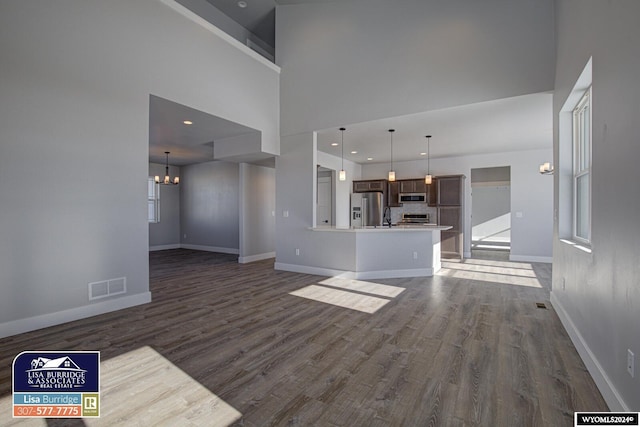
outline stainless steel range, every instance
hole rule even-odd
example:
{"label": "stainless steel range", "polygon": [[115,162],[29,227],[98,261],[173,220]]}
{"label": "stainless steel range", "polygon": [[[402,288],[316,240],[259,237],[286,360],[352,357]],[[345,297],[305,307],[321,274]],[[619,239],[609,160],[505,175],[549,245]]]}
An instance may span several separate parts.
{"label": "stainless steel range", "polygon": [[421,225],[429,223],[430,219],[429,213],[417,214],[408,213],[404,213],[401,220],[398,223],[398,225]]}

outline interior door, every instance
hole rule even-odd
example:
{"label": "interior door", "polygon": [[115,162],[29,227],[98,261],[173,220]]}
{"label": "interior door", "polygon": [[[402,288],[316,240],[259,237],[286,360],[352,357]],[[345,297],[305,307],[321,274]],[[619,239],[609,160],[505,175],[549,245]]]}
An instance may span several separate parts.
{"label": "interior door", "polygon": [[317,184],[317,189],[316,226],[332,226],[332,185],[330,177],[318,177]]}

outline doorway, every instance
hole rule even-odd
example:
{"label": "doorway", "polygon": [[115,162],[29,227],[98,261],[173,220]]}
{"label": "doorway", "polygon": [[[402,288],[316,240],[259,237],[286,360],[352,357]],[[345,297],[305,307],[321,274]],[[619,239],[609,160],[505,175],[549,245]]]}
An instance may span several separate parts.
{"label": "doorway", "polygon": [[510,185],[510,166],[471,169],[472,209],[472,226],[471,247],[472,253],[482,251],[499,251],[509,255],[511,243],[511,208]]}
{"label": "doorway", "polygon": [[323,226],[330,226],[334,225],[333,216],[333,171],[318,166],[317,175],[317,193],[316,216],[316,227]]}

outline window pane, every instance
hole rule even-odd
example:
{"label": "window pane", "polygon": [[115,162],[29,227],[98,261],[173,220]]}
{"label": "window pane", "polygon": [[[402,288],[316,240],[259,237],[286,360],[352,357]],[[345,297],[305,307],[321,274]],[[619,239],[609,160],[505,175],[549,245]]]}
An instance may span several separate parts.
{"label": "window pane", "polygon": [[585,170],[589,169],[590,165],[590,119],[589,104],[586,104],[582,112],[582,119],[581,146],[580,148],[582,153],[581,158],[581,170]]}
{"label": "window pane", "polygon": [[589,173],[581,176],[577,177],[576,184],[576,236],[589,241],[589,230],[590,226],[589,209]]}
{"label": "window pane", "polygon": [[148,221],[150,222],[154,222],[156,221],[155,216],[155,201],[148,201]]}

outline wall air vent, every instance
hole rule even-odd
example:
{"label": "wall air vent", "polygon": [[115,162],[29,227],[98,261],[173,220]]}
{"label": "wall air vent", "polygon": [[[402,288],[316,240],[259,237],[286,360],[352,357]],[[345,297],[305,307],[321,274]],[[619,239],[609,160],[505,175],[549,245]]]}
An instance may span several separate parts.
{"label": "wall air vent", "polygon": [[88,284],[89,300],[93,300],[112,296],[126,293],[126,277],[117,278],[101,281],[93,282]]}

